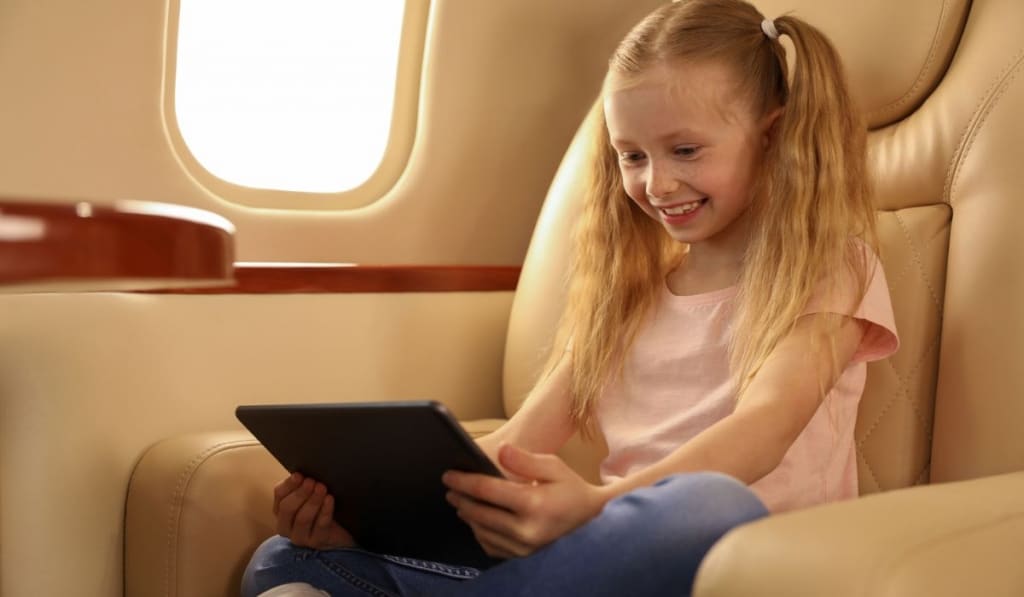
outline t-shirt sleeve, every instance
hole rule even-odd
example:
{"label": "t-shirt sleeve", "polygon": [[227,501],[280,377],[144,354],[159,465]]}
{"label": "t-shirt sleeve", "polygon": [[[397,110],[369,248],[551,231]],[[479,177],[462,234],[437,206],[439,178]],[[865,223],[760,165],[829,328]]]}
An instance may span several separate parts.
{"label": "t-shirt sleeve", "polygon": [[895,353],[899,346],[890,294],[883,267],[874,252],[864,245],[868,279],[867,290],[859,304],[856,304],[856,286],[851,275],[839,284],[840,291],[826,297],[820,293],[812,296],[803,314],[824,313],[835,313],[852,316],[869,324],[866,328],[859,347],[853,356],[851,362],[868,362],[883,359]]}

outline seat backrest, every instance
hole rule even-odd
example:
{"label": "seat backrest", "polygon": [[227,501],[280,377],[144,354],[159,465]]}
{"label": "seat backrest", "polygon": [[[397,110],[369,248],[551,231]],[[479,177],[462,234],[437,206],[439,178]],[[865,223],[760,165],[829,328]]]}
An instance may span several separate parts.
{"label": "seat backrest", "polygon": [[[1017,267],[1018,256],[1024,255],[1024,236],[1017,231],[1015,216],[1024,214],[1024,168],[1017,166],[1024,151],[1024,75],[1024,3],[1019,0],[870,0],[854,3],[822,3],[815,0],[758,0],[754,3],[770,18],[789,12],[819,26],[833,41],[844,60],[852,90],[869,126],[869,162],[875,181],[882,258],[892,294],[901,349],[889,359],[871,365],[857,423],[856,442],[862,493],[1024,469],[1024,397],[1024,368],[1015,366],[1024,356],[1024,321],[1014,316],[1024,298],[1024,268]],[[570,233],[582,188],[583,154],[588,141],[582,129],[566,156],[549,193],[524,266],[511,316],[504,367],[504,400],[509,415],[516,410],[534,382],[547,355],[564,296]]]}

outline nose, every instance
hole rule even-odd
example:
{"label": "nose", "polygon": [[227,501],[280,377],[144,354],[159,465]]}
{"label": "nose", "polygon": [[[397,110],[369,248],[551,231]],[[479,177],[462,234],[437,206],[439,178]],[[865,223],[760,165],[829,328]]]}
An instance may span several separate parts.
{"label": "nose", "polygon": [[681,183],[678,179],[667,165],[652,160],[648,168],[646,184],[646,191],[648,198],[661,199],[671,195],[679,189]]}

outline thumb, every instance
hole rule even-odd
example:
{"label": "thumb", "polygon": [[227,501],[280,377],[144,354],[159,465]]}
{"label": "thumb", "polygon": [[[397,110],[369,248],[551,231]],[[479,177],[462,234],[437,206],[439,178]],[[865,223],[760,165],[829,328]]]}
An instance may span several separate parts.
{"label": "thumb", "polygon": [[553,481],[560,477],[561,463],[557,456],[530,452],[510,444],[502,444],[499,448],[498,456],[500,464],[509,472],[526,480]]}

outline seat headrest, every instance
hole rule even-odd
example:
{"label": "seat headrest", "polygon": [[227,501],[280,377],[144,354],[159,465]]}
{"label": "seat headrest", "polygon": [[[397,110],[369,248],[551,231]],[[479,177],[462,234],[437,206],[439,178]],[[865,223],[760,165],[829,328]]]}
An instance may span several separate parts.
{"label": "seat headrest", "polygon": [[[878,129],[905,118],[918,107],[941,80],[956,48],[967,17],[970,0],[865,0],[843,3],[814,0],[752,0],[766,17],[774,18],[787,14],[800,18],[818,27],[833,41],[843,60],[854,98],[862,108],[869,128]],[[789,55],[792,60],[792,47],[783,39]]]}

